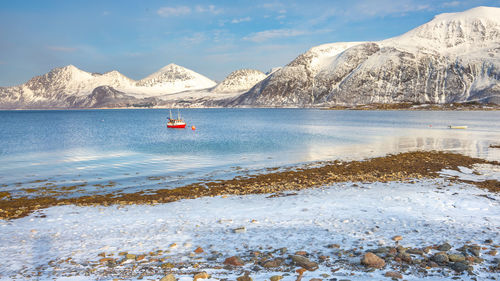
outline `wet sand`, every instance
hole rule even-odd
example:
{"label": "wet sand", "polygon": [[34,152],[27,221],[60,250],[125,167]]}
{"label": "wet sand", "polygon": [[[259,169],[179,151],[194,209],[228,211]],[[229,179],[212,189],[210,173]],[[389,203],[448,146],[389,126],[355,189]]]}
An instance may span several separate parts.
{"label": "wet sand", "polygon": [[[335,161],[323,163],[320,167],[300,168],[284,171],[273,172],[230,179],[196,183],[172,189],[162,189],[132,193],[107,194],[103,195],[84,195],[73,198],[59,198],[55,196],[43,196],[32,198],[27,197],[13,198],[7,193],[0,194],[0,219],[12,219],[24,217],[36,210],[53,206],[74,204],[80,206],[108,205],[154,204],[171,202],[183,199],[190,199],[207,196],[259,194],[273,194],[270,196],[282,196],[284,191],[290,191],[318,187],[340,182],[373,182],[410,181],[414,179],[439,177],[439,171],[445,169],[456,170],[460,167],[472,168],[474,164],[485,164],[500,165],[499,161],[490,161],[447,152],[429,152],[417,151],[385,156],[361,161],[353,161],[347,162]],[[500,191],[500,182],[493,179],[481,182],[466,181],[495,193]]]}

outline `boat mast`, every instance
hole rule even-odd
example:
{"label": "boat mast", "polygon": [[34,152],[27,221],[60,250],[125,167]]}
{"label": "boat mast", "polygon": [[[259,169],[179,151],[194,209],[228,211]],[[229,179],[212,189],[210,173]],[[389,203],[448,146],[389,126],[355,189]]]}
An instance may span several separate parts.
{"label": "boat mast", "polygon": [[169,109],[170,114],[170,118],[168,119],[172,119],[172,116],[171,109]]}

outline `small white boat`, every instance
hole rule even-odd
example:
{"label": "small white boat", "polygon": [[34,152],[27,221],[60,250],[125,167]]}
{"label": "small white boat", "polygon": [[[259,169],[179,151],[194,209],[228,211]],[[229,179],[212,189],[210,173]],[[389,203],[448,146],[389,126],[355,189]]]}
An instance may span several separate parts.
{"label": "small white boat", "polygon": [[451,129],[466,129],[469,127],[467,126],[457,126],[449,125],[451,126],[447,126]]}

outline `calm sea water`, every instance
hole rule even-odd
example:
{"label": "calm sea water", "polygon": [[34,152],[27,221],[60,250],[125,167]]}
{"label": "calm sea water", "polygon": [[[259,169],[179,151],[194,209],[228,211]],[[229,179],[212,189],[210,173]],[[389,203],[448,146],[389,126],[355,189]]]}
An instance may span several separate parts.
{"label": "calm sea water", "polygon": [[[158,109],[141,110],[81,110],[59,111],[0,111],[0,191],[20,191],[24,189],[51,186],[63,187],[77,184],[82,189],[90,192],[131,191],[178,186],[192,181],[226,178],[249,171],[256,172],[264,168],[301,164],[317,161],[340,159],[357,159],[417,149],[432,149],[456,151],[473,156],[496,160],[500,159],[500,150],[487,147],[492,143],[500,143],[500,112],[418,111],[331,111],[311,109],[182,109],[181,113],[189,126],[195,125],[197,129],[166,129],[168,110]],[[468,125],[468,130],[449,130],[447,125]]]}

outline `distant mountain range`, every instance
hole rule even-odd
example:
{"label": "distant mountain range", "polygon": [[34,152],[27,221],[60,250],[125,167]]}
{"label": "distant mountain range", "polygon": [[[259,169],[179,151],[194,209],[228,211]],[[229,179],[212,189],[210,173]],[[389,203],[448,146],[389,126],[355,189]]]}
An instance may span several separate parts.
{"label": "distant mountain range", "polygon": [[500,104],[500,8],[478,7],[463,12],[438,15],[431,21],[400,36],[377,42],[352,42],[325,44],[312,48],[285,66],[265,74],[257,70],[244,69],[235,71],[218,84],[206,77],[193,71],[174,64],[170,64],[145,78],[138,81],[133,80],[116,71],[101,74],[85,72],[71,65],[54,69],[48,73],[34,78],[19,86],[0,88],[0,108],[88,108],[144,106],[196,107],[219,106],[275,106],[298,107],[410,102],[438,104],[469,101],[488,102]]}

